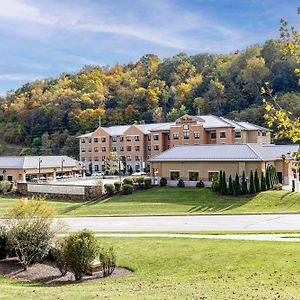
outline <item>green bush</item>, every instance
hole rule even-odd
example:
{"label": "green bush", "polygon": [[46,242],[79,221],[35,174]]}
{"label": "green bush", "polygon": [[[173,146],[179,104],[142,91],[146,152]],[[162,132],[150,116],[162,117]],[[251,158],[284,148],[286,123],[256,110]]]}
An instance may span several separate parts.
{"label": "green bush", "polygon": [[160,179],[160,186],[163,187],[167,185],[167,179],[163,177]]}
{"label": "green bush", "polygon": [[126,184],[134,185],[133,184],[133,179],[130,177],[126,177],[123,181],[124,186]]}
{"label": "green bush", "polygon": [[223,179],[223,172],[221,169],[219,172],[218,183],[219,181],[218,190],[221,194],[222,193],[222,189]]}
{"label": "green bush", "polygon": [[105,184],[104,187],[106,191],[109,195],[112,195],[115,191],[115,186],[112,184]]}
{"label": "green bush", "polygon": [[152,186],[152,182],[151,178],[146,178],[144,181],[144,185],[145,189],[150,189]]}
{"label": "green bush", "polygon": [[200,181],[196,183],[196,188],[204,188],[205,186],[204,182],[201,180]]}
{"label": "green bush", "polygon": [[4,181],[0,181],[0,191],[4,194],[6,194],[11,191],[13,187],[13,183],[7,180],[2,180]]}
{"label": "green bush", "polygon": [[122,182],[116,181],[118,182],[114,182],[115,191],[118,192],[120,192],[122,188]]}
{"label": "green bush", "polygon": [[184,188],[185,186],[185,184],[183,180],[181,179],[180,178],[177,184],[177,187]]}
{"label": "green bush", "polygon": [[226,174],[225,171],[223,171],[222,176],[221,192],[222,195],[226,195],[228,194],[228,190],[226,178]]}
{"label": "green bush", "polygon": [[251,169],[250,176],[250,183],[249,192],[250,194],[254,194],[255,192],[255,188],[254,179],[253,172]]}
{"label": "green bush", "polygon": [[94,235],[91,231],[85,229],[77,233],[69,236],[65,238],[65,259],[69,268],[74,274],[76,280],[80,280],[90,267],[93,261],[96,257],[98,252],[98,247],[96,239]]}
{"label": "green bush", "polygon": [[9,256],[9,247],[7,231],[5,227],[4,226],[0,226],[0,260],[4,259]]}
{"label": "green bush", "polygon": [[108,248],[101,248],[100,251],[99,259],[102,265],[103,271],[103,277],[106,277],[112,274],[116,266],[116,258],[113,247],[112,246]]}
{"label": "green bush", "polygon": [[140,186],[138,187],[143,187],[144,183],[144,176],[139,176],[134,178],[134,182],[138,184]]}
{"label": "green bush", "polygon": [[246,178],[245,173],[245,171],[243,171],[242,180],[242,194],[248,194],[248,190]]}
{"label": "green bush", "polygon": [[236,195],[236,196],[241,194],[241,190],[240,181],[239,175],[236,173],[235,179],[234,182],[234,195]]}
{"label": "green bush", "polygon": [[214,176],[213,177],[212,184],[211,186],[212,190],[216,192],[219,191],[219,180],[217,175],[216,175]]}
{"label": "green bush", "polygon": [[229,177],[228,192],[229,195],[234,195],[234,188],[231,174]]}
{"label": "green bush", "polygon": [[123,195],[132,194],[133,192],[133,186],[130,184],[124,184],[122,189],[122,193]]}
{"label": "green bush", "polygon": [[65,240],[60,240],[56,242],[54,246],[51,250],[56,265],[60,272],[62,276],[65,276],[68,270],[68,265],[66,259],[66,244]]}
{"label": "green bush", "polygon": [[260,192],[261,188],[259,179],[258,172],[256,169],[255,172],[254,178],[255,188],[256,192]]}
{"label": "green bush", "polygon": [[261,191],[266,191],[267,190],[266,183],[266,179],[264,175],[264,172],[262,172],[261,175]]}

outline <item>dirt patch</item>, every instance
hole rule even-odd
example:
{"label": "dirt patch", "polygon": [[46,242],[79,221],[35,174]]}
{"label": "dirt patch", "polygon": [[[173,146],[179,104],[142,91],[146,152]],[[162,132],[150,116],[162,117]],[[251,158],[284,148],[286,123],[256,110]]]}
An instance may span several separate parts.
{"label": "dirt patch", "polygon": [[61,275],[58,269],[52,261],[48,261],[38,262],[34,264],[24,271],[22,267],[17,258],[8,258],[0,261],[0,274],[13,279],[20,279],[25,280],[45,283],[50,284],[70,284],[94,281],[105,280],[109,279],[118,278],[127,275],[132,274],[131,270],[125,268],[117,267],[111,275],[107,277],[103,277],[101,272],[91,275],[92,276],[87,275],[83,277],[81,281],[76,281],[74,276],[71,272],[67,272],[66,276],[61,276]]}

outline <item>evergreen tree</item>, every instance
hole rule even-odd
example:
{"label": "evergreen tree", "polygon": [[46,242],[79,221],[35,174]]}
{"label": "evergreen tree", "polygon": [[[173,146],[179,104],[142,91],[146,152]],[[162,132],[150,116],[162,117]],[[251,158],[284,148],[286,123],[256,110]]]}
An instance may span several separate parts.
{"label": "evergreen tree", "polygon": [[266,181],[263,171],[261,174],[261,191],[266,191],[267,189],[266,185]]}
{"label": "evergreen tree", "polygon": [[253,172],[251,169],[250,176],[250,183],[249,192],[250,194],[254,194],[255,192],[255,188],[254,179]]}
{"label": "evergreen tree", "polygon": [[269,165],[266,169],[266,189],[269,190],[271,186],[270,179],[270,172]]}
{"label": "evergreen tree", "polygon": [[255,170],[254,180],[255,182],[255,188],[256,192],[260,192],[261,188],[260,185],[259,178],[257,170]]}
{"label": "evergreen tree", "polygon": [[234,186],[234,193],[236,196],[241,194],[241,189],[239,176],[236,172],[236,174],[234,182],[235,183]]}
{"label": "evergreen tree", "polygon": [[223,173],[221,169],[219,172],[219,187],[218,191],[221,193],[222,193],[222,189],[223,177]]}
{"label": "evergreen tree", "polygon": [[222,187],[221,194],[223,195],[227,195],[228,193],[228,189],[226,179],[226,175],[225,171],[223,171],[222,180]]}
{"label": "evergreen tree", "polygon": [[229,195],[233,195],[234,193],[234,188],[231,174],[229,177],[229,182],[228,193]]}
{"label": "evergreen tree", "polygon": [[243,171],[242,180],[242,194],[248,194],[248,190],[246,178],[245,173],[245,171]]}

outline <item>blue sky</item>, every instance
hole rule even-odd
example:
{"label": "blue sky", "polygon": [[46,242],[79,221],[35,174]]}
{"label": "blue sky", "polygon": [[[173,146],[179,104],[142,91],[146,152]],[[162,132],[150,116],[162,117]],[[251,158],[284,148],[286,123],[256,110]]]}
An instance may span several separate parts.
{"label": "blue sky", "polygon": [[295,12],[300,0],[71,0],[0,0],[0,95],[4,95],[6,91],[20,87],[24,83],[35,79],[56,76],[63,72],[69,72],[79,70],[82,66],[91,64],[110,65],[135,61],[145,54],[150,53],[158,54],[162,58],[181,52],[191,54],[207,52],[222,53],[228,53],[271,38],[277,38],[280,18],[284,18],[294,25],[299,24],[300,19]]}

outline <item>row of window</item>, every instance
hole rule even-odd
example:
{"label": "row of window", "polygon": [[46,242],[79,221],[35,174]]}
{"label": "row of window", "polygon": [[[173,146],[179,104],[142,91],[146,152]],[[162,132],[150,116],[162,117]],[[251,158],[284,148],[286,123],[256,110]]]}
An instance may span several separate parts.
{"label": "row of window", "polygon": [[[189,171],[189,181],[199,181],[199,172],[195,171]],[[179,180],[180,178],[180,171],[170,171],[170,179],[173,180]],[[218,176],[218,171],[212,171],[208,172],[208,180],[211,181],[212,181],[215,176]]]}
{"label": "row of window", "polygon": [[[137,161],[141,161],[141,160],[140,156],[135,156],[134,160]],[[132,161],[132,160],[131,156],[127,156],[126,159],[126,161]],[[103,161],[107,160],[106,159],[106,156],[102,156],[101,159]],[[94,161],[99,161],[99,157],[94,157]],[[87,158],[83,157],[80,159],[84,162],[87,160],[85,159]],[[91,158],[88,158],[89,161],[91,161]],[[0,178],[1,180],[1,176]]]}
{"label": "row of window", "polygon": [[[13,177],[10,175],[8,175],[7,178],[8,181],[13,181]],[[4,176],[2,175],[0,175],[0,181],[3,181],[4,180]]]}

